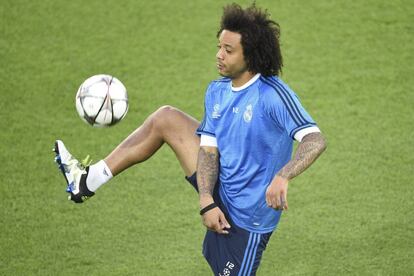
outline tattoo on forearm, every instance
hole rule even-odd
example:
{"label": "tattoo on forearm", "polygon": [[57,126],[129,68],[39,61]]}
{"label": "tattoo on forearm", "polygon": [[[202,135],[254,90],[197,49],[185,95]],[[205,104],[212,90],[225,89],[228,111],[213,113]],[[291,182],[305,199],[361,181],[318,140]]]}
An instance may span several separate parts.
{"label": "tattoo on forearm", "polygon": [[217,181],[219,169],[219,165],[218,152],[214,152],[208,151],[204,148],[200,148],[198,157],[197,174],[197,180],[199,192],[200,195],[205,194],[213,195],[214,187]]}
{"label": "tattoo on forearm", "polygon": [[321,133],[311,133],[306,135],[303,139],[299,144],[296,151],[295,156],[279,171],[278,175],[289,180],[295,177],[301,173],[309,167],[321,154],[326,148],[326,143],[324,138]]}

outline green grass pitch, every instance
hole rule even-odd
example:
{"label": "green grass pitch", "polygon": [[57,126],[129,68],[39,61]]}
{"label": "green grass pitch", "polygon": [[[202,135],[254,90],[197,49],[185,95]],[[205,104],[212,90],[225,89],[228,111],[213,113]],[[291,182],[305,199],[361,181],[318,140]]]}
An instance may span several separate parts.
{"label": "green grass pitch", "polygon": [[[172,152],[165,146],[154,158],[123,173],[101,188],[93,199],[82,205],[76,205],[66,200],[64,180],[53,162],[52,146],[55,139],[63,139],[72,153],[80,158],[89,153],[96,162],[104,157],[154,110],[165,104],[176,106],[200,120],[202,116],[204,91],[209,81],[218,77],[215,67],[216,33],[224,1],[133,1],[90,0],[53,1],[1,0],[0,5],[0,245],[0,275],[212,275],[200,251],[204,230],[199,217],[197,196],[188,184]],[[331,1],[327,0],[304,1],[258,0],[257,5],[266,7],[282,27],[282,48],[285,66],[282,77],[297,93],[328,139],[329,148],[313,167],[289,184],[289,211],[285,213],[264,254],[258,275],[411,275],[414,271],[414,183],[412,175],[414,171],[414,108],[414,53],[414,2],[406,0]],[[124,120],[114,128],[96,129],[85,125],[76,114],[74,98],[79,84],[90,75],[108,73],[119,78],[129,90],[130,110]],[[246,7],[251,1],[242,0],[241,4]]]}

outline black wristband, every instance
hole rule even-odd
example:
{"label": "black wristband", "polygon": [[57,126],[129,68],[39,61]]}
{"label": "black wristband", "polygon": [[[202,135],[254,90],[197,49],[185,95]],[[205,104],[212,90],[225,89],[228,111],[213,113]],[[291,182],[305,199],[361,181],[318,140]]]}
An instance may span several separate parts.
{"label": "black wristband", "polygon": [[218,207],[215,202],[214,202],[210,204],[205,207],[201,210],[200,211],[200,215],[202,215],[208,211],[214,208]]}

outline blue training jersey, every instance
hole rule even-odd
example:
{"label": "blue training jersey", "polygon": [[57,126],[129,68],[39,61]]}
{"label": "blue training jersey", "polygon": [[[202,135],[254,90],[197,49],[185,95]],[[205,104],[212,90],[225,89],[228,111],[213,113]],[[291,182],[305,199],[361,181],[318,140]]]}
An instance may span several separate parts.
{"label": "blue training jersey", "polygon": [[239,91],[234,91],[230,78],[224,78],[211,82],[207,89],[205,97],[205,110],[204,119],[197,130],[197,134],[212,136],[216,138],[220,156],[219,187],[220,196],[233,222],[240,227],[252,232],[263,233],[269,232],[274,230],[279,220],[281,212],[267,206],[265,198],[266,189],[278,171],[291,159],[293,142],[293,138],[298,131],[317,125],[302,106],[296,94],[281,80],[277,76],[265,77],[258,74]]}

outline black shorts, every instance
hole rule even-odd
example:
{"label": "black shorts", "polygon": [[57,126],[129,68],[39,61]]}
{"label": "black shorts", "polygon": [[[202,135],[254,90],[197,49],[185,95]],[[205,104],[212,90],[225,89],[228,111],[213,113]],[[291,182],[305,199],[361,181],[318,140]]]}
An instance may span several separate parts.
{"label": "black shorts", "polygon": [[[209,264],[215,275],[227,276],[238,275],[242,276],[255,275],[262,256],[272,232],[263,234],[251,232],[241,228],[234,224],[231,220],[226,209],[222,203],[218,191],[218,185],[216,185],[213,196],[216,203],[223,212],[231,226],[227,235],[207,230],[203,244],[203,254]],[[198,191],[196,177],[196,172],[190,177],[186,177],[186,180],[192,184],[194,188]]]}

